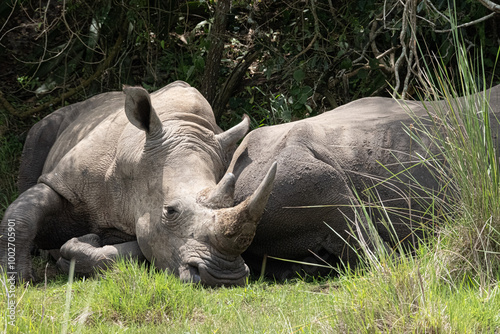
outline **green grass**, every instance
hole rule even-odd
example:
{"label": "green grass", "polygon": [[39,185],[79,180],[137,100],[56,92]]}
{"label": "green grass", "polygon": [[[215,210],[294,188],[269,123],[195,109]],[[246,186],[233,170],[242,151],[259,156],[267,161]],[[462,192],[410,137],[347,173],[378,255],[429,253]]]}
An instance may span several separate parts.
{"label": "green grass", "polygon": [[[478,87],[491,87],[492,83],[486,82],[481,53],[476,63],[472,63],[459,34],[454,32],[454,39],[459,67],[458,75],[454,78],[449,70],[437,60],[432,64],[426,64],[426,71],[424,75],[423,88],[429,100],[426,104],[433,127],[426,127],[420,120],[414,119],[421,134],[431,139],[431,145],[440,149],[433,162],[433,166],[440,179],[449,187],[445,200],[450,205],[440,236],[443,241],[443,248],[449,252],[450,266],[454,268],[455,278],[465,275],[478,281],[483,289],[489,289],[491,284],[498,284],[498,277],[500,270],[500,196],[500,181],[499,148],[495,148],[493,137],[499,134],[494,132],[500,130],[499,121],[491,112],[491,108],[499,108],[488,104],[489,94]],[[447,101],[446,106],[437,103],[438,99]],[[413,138],[419,143],[419,135]],[[496,63],[500,54],[499,48]]]}
{"label": "green grass", "polygon": [[[242,288],[224,288],[212,289],[190,284],[184,284],[174,277],[136,263],[119,262],[114,268],[107,271],[100,277],[86,280],[76,280],[72,285],[71,301],[68,328],[69,332],[93,333],[97,332],[114,333],[127,330],[128,332],[203,333],[232,333],[247,332],[270,333],[299,331],[304,332],[328,332],[333,318],[332,282],[305,283],[299,280],[283,284],[277,284],[266,282],[253,282]],[[49,283],[46,287],[42,284],[28,288],[18,287],[16,295],[21,296],[16,315],[16,328],[9,328],[13,332],[21,332],[60,333],[65,321],[64,314],[66,299],[66,284],[62,279]],[[0,301],[0,310],[6,307],[6,299],[3,295]],[[4,328],[5,324],[0,322],[0,328]]]}
{"label": "green grass", "polygon": [[[69,333],[118,333],[127,331],[133,333],[271,333],[375,333],[382,332],[405,333],[466,333],[491,332],[500,329],[500,296],[497,285],[483,292],[474,281],[452,282],[447,264],[439,260],[438,245],[421,248],[418,258],[402,258],[398,263],[388,262],[377,271],[372,271],[363,275],[353,274],[333,279],[308,282],[297,280],[281,283],[266,281],[251,281],[244,287],[214,289],[182,283],[176,278],[137,263],[120,262],[113,268],[94,278],[76,280],[71,285],[71,295],[69,299],[66,294],[68,283],[63,277],[34,286],[16,288],[17,302],[15,326],[8,325],[7,333],[60,333],[66,324]],[[0,309],[6,309],[7,297],[3,294],[0,298]],[[1,317],[0,329],[6,328],[6,318]],[[70,303],[66,318],[65,310],[68,299]]]}

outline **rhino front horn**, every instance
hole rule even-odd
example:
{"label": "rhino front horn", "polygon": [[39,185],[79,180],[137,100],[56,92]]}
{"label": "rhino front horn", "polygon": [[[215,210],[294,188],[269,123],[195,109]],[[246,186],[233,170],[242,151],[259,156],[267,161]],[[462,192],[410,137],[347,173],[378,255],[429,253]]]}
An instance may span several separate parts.
{"label": "rhino front horn", "polygon": [[263,180],[259,186],[249,199],[248,208],[249,214],[257,220],[257,224],[262,215],[273,187],[275,177],[278,163],[274,162],[268,172],[266,176]]}
{"label": "rhino front horn", "polygon": [[214,236],[216,240],[215,244],[225,253],[233,255],[238,255],[244,252],[251,243],[255,235],[257,225],[261,218],[272,190],[278,164],[274,162],[259,186],[251,196],[235,207],[217,210],[217,221]]}

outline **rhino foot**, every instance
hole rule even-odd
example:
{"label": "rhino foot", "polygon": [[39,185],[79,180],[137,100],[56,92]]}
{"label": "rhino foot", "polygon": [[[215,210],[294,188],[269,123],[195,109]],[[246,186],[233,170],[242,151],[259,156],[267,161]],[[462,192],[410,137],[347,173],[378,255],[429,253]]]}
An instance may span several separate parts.
{"label": "rhino foot", "polygon": [[62,210],[64,202],[60,195],[48,186],[44,184],[39,183],[25,191],[8,207],[0,224],[0,272],[4,272],[11,278],[17,282],[28,281],[35,281],[36,279],[32,269],[32,264],[30,251],[37,233],[46,218]]}
{"label": "rhino foot", "polygon": [[83,276],[89,276],[97,272],[102,269],[105,269],[112,265],[115,260],[119,257],[141,260],[145,259],[136,240],[113,245],[106,245],[102,246],[102,240],[97,234],[88,234],[83,236],[71,239],[64,244],[60,250],[60,257],[57,262],[57,266],[64,272],[69,273],[71,260],[75,259],[75,274]]}
{"label": "rhino foot", "polygon": [[100,251],[101,247],[101,241],[99,236],[95,234],[88,234],[83,236],[71,239],[62,246],[60,250],[60,257],[57,262],[57,266],[64,272],[69,273],[71,260],[75,259],[75,273],[81,275],[90,275],[96,272],[103,257]]}
{"label": "rhino foot", "polygon": [[33,269],[31,260],[29,257],[23,260],[17,255],[16,260],[13,267],[10,261],[3,257],[0,260],[0,276],[6,275],[8,281],[17,284],[21,284],[29,282],[36,282],[37,278]]}

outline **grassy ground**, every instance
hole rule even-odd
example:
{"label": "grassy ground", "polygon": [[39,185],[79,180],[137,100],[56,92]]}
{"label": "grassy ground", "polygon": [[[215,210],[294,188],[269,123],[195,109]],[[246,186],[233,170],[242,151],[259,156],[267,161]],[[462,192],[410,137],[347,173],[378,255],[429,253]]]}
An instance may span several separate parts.
{"label": "grassy ground", "polygon": [[[174,333],[237,333],[242,332],[261,333],[292,332],[305,330],[309,332],[327,332],[332,320],[332,295],[328,292],[333,288],[329,282],[310,284],[298,281],[282,285],[263,283],[250,283],[247,287],[210,289],[194,285],[182,284],[174,277],[159,273],[134,263],[120,263],[116,268],[105,273],[103,277],[73,283],[70,300],[66,298],[67,284],[62,280],[51,283],[46,287],[40,286],[26,289],[18,288],[21,295],[26,290],[16,314],[16,324],[21,332],[60,332],[67,322],[69,332],[96,333],[94,332],[115,333],[123,331],[149,333],[155,332]],[[67,299],[72,302],[65,317],[65,311]]]}
{"label": "grassy ground", "polygon": [[[11,320],[6,314],[0,318],[0,329],[12,333],[120,333],[126,331],[132,333],[387,333],[500,333],[500,297],[498,285],[491,285],[488,291],[472,280],[452,281],[452,275],[433,248],[424,247],[416,258],[402,259],[396,263],[387,263],[362,275],[356,274],[330,279],[312,281],[296,280],[280,284],[267,281],[250,281],[246,287],[211,289],[179,282],[176,278],[135,263],[121,262],[98,277],[87,279],[78,279],[71,284],[64,275],[45,284],[16,288],[16,304],[14,325],[8,324]],[[8,310],[7,298],[4,293],[0,298],[0,310]]]}

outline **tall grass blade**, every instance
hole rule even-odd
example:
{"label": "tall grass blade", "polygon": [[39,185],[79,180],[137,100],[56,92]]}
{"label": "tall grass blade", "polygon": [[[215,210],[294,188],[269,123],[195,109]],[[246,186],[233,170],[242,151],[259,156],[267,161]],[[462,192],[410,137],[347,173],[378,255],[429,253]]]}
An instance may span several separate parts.
{"label": "tall grass blade", "polygon": [[70,309],[71,303],[72,289],[73,279],[75,267],[75,259],[73,258],[70,263],[69,273],[67,286],[66,293],[66,299],[63,319],[63,323],[61,332],[62,334],[66,334],[68,332],[68,328],[70,321]]}

